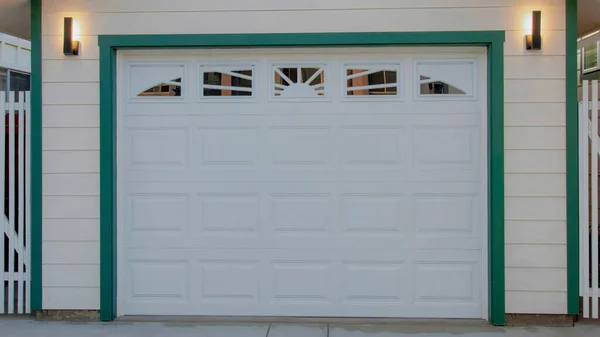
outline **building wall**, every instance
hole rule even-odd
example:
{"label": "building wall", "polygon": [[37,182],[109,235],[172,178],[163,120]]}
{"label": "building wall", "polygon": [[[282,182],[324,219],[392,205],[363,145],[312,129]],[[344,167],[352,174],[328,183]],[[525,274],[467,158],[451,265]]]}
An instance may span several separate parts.
{"label": "building wall", "polygon": [[[98,1],[76,0],[43,0],[43,13],[43,305],[43,309],[99,309],[99,83],[97,34],[177,34],[374,31],[439,31],[506,30],[505,59],[506,277],[506,309],[508,313],[567,313],[566,245],[565,46],[565,0],[315,0],[293,1],[269,0],[172,1],[158,0],[110,0]],[[535,9],[543,10],[543,49],[537,53],[524,51],[524,20]],[[78,24],[82,51],[79,57],[62,56],[62,24],[64,16],[73,16]]]}
{"label": "building wall", "polygon": [[31,73],[31,45],[30,41],[21,39],[10,35],[0,33],[0,68],[10,69],[26,73]]}

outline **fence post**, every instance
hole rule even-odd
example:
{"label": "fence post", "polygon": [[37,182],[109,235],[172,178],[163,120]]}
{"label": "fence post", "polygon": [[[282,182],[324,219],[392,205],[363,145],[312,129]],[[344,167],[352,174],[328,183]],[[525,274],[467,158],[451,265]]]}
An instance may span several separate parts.
{"label": "fence post", "polygon": [[30,109],[31,103],[30,96],[30,92],[25,92],[25,110],[23,118],[25,126],[25,158],[24,162],[25,166],[25,182],[24,186],[25,190],[25,229],[24,233],[26,233],[25,245],[26,249],[25,258],[26,273],[25,280],[26,285],[25,290],[25,313],[31,313],[31,266],[30,262],[31,242],[31,216],[30,212],[31,198],[30,180],[31,182],[30,161],[31,156],[30,143],[31,128],[30,123]]}
{"label": "fence post", "polygon": [[592,290],[592,318],[596,319],[599,318],[598,307],[598,238],[598,81],[592,81],[592,131],[593,156],[592,163],[592,200],[594,201],[592,205],[591,248]]}
{"label": "fence post", "polygon": [[583,233],[582,244],[582,257],[583,255],[581,266],[584,275],[582,280],[583,284],[583,314],[585,318],[590,318],[589,295],[589,225],[589,218],[590,206],[588,202],[589,198],[589,186],[587,186],[590,178],[593,174],[590,173],[589,159],[594,157],[592,152],[590,153],[589,142],[593,135],[590,131],[591,123],[589,115],[589,82],[585,80],[582,87],[583,91],[583,97],[582,106],[586,124],[584,133],[586,138],[585,145],[586,150],[585,157],[585,173],[586,189],[581,192],[585,194],[585,198],[579,198],[586,200],[586,212],[585,223],[582,224],[581,229]]}
{"label": "fence post", "polygon": [[15,183],[14,184],[16,176],[15,173],[15,92],[9,92],[8,119],[8,124],[9,128],[8,132],[9,140],[8,173],[9,179],[8,183],[9,191],[8,199],[9,208],[8,213],[9,215],[8,228],[9,247],[8,258],[8,314],[14,314],[14,277],[15,275],[14,270],[15,235]]}
{"label": "fence post", "polygon": [[17,181],[18,187],[18,213],[17,220],[18,218],[17,248],[18,262],[17,275],[18,285],[17,283],[18,305],[17,311],[20,315],[24,313],[24,265],[25,244],[24,240],[25,236],[24,229],[24,209],[26,205],[24,201],[25,190],[24,185],[24,164],[25,160],[24,141],[25,140],[24,127],[25,120],[24,115],[24,109],[25,105],[24,96],[24,92],[19,92],[18,95],[19,100],[18,109],[18,123],[17,160],[18,168],[17,173],[18,177]]}
{"label": "fence post", "polygon": [[5,215],[4,203],[5,197],[4,193],[5,179],[5,135],[6,127],[5,123],[7,103],[7,97],[5,92],[0,92],[0,111],[1,115],[0,130],[0,186],[1,184],[0,193],[0,267],[0,314],[5,314],[5,280],[7,277],[4,267],[5,256],[4,255],[5,247],[4,243],[5,227],[7,227],[5,221]]}

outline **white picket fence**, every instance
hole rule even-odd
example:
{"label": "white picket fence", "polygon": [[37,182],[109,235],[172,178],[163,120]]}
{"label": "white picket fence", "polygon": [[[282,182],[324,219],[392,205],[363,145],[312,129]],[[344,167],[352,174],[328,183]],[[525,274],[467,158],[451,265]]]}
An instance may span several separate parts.
{"label": "white picket fence", "polygon": [[29,191],[30,173],[28,159],[30,155],[30,144],[29,140],[30,130],[29,120],[30,112],[30,92],[0,92],[0,106],[4,112],[4,118],[0,118],[1,122],[0,133],[0,183],[4,187],[0,189],[1,200],[0,205],[0,215],[1,219],[0,231],[1,235],[0,242],[0,280],[2,284],[0,295],[0,314],[19,314],[30,313],[30,257],[29,253],[30,241],[30,222],[29,205],[30,195]]}
{"label": "white picket fence", "polygon": [[579,177],[580,201],[580,294],[583,299],[583,317],[599,319],[599,246],[598,209],[599,205],[598,176],[598,158],[600,141],[598,131],[599,100],[598,93],[598,81],[583,81],[582,94],[582,101],[579,105],[579,162],[580,172]]}

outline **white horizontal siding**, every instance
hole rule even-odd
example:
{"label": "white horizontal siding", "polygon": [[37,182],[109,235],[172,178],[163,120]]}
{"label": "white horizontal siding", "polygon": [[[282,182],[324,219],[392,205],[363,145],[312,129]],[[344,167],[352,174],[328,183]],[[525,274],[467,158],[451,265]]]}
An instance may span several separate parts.
{"label": "white horizontal siding", "polygon": [[[42,150],[97,150],[99,147],[99,128],[82,128],[48,128],[43,131]],[[72,141],[76,139],[78,141]]]}
{"label": "white horizontal siding", "polygon": [[523,197],[506,197],[505,205],[506,211],[506,220],[528,220],[532,221],[545,220],[566,220],[566,207],[565,209],[566,197],[560,197],[537,198]]}
{"label": "white horizontal siding", "polygon": [[44,219],[44,229],[42,235],[43,242],[51,242],[55,241],[66,242],[97,242],[100,240],[99,219],[62,219]]}
{"label": "white horizontal siding", "polygon": [[552,245],[540,244],[536,245],[528,244],[507,244],[506,257],[505,263],[507,268],[532,268],[533,265],[536,268],[566,268],[566,253],[564,255],[565,245]]}
{"label": "white horizontal siding", "polygon": [[86,128],[95,128],[99,127],[99,105],[48,105],[44,107],[44,115],[42,119],[42,125],[44,129],[44,133],[48,131],[46,128],[66,128],[70,127],[75,128],[81,127]]}
{"label": "white horizontal siding", "polygon": [[559,173],[564,174],[566,171],[566,150],[511,150],[505,152],[505,173]]}
{"label": "white horizontal siding", "polygon": [[[270,0],[257,0],[250,2],[243,0],[222,0],[214,2],[188,1],[166,2],[162,0],[145,0],[142,9],[137,3],[118,0],[105,0],[101,4],[91,1],[69,0],[51,0],[44,3],[44,12],[62,12],[66,11],[87,12],[169,12],[190,11],[194,12],[207,11],[239,11],[306,10],[352,10],[378,8],[443,8],[464,7],[468,8],[487,7],[509,7],[517,4],[519,0],[504,0],[501,4],[496,0],[421,0],[417,2],[410,0],[372,0],[367,2],[360,0],[330,1],[316,0],[292,1]],[[558,0],[547,1],[557,3]]]}
{"label": "white horizontal siding", "polygon": [[75,219],[80,218],[93,218],[91,219],[99,218],[100,213],[99,208],[100,199],[99,196],[44,196],[44,205],[42,213],[43,219],[50,219],[54,218],[59,219],[66,219],[71,218]]}
{"label": "white horizontal siding", "polygon": [[99,150],[97,151],[43,151],[42,158],[42,173],[99,173]]}
{"label": "white horizontal siding", "polygon": [[534,245],[539,244],[562,244],[566,245],[566,221],[555,220],[549,221],[514,220],[513,220],[508,220],[505,224],[505,242],[508,244],[530,244]]}
{"label": "white horizontal siding", "polygon": [[534,291],[538,292],[543,291],[559,292],[567,287],[567,280],[562,269],[560,268],[518,268],[506,267],[506,291]]}
{"label": "white horizontal siding", "polygon": [[505,58],[505,78],[510,79],[522,79],[525,77],[529,79],[557,79],[561,80],[565,78],[566,70],[565,66],[566,58],[565,56],[535,56],[527,57],[509,56]]}
{"label": "white horizontal siding", "polygon": [[505,196],[510,197],[563,197],[566,193],[566,177],[562,174],[507,174],[505,177]]}
{"label": "white horizontal siding", "polygon": [[566,123],[565,113],[566,107],[566,103],[505,103],[505,126],[510,127],[519,126],[523,127],[530,126],[536,127],[553,126],[565,127]]}
{"label": "white horizontal siding", "polygon": [[99,83],[77,83],[66,82],[62,83],[43,83],[42,88],[44,96],[44,104],[48,105],[59,104],[69,105],[70,104],[99,104]]}
{"label": "white horizontal siding", "polygon": [[43,254],[43,265],[52,264],[90,264],[94,265],[99,264],[100,252],[100,247],[99,242],[55,242],[45,242],[42,252]]}
{"label": "white horizontal siding", "polygon": [[543,127],[538,126],[534,127],[505,127],[505,150],[526,150],[530,149],[543,150],[562,150],[566,149],[566,131],[564,127]]}
{"label": "white horizontal siding", "polygon": [[46,308],[61,310],[89,310],[98,309],[100,299],[99,294],[100,292],[98,287],[83,287],[44,287],[42,294],[42,306],[45,310]]}
{"label": "white horizontal siding", "polygon": [[46,264],[48,265],[43,265],[42,272],[44,276],[43,286],[48,287],[100,287],[100,266],[97,264],[76,264],[60,265]]}
{"label": "white horizontal siding", "polygon": [[100,196],[99,178],[98,174],[45,174],[43,177],[43,183],[42,194],[49,196]]}
{"label": "white horizontal siding", "polygon": [[548,79],[541,80],[531,79],[513,79],[505,81],[505,102],[536,102],[559,103],[564,103],[566,100],[566,89],[564,80]]}
{"label": "white horizontal siding", "polygon": [[[252,1],[240,0],[205,1],[123,0],[88,1],[82,0],[44,0],[43,5],[43,132],[44,228],[54,228],[56,233],[44,233],[44,244],[59,241],[93,241],[98,239],[99,145],[93,139],[98,133],[84,134],[77,129],[97,128],[99,124],[98,65],[98,34],[175,34],[391,31],[432,31],[505,30],[505,116],[506,220],[506,253],[519,267],[507,268],[507,286],[506,305],[508,313],[566,313],[566,270],[562,264],[549,270],[539,267],[560,261],[560,255],[566,256],[565,241],[565,80],[565,0],[315,0],[297,1],[263,0]],[[44,309],[98,309],[99,291],[83,279],[63,288],[44,286]],[[524,51],[523,21],[535,8],[543,11],[543,48],[539,51]],[[62,25],[64,16],[73,16],[80,26],[81,53],[78,57],[63,56],[62,51]],[[522,255],[548,245],[553,254],[539,256],[540,261]],[[536,287],[533,280],[550,278],[549,284]],[[81,245],[81,250],[94,250],[95,246]]]}
{"label": "white horizontal siding", "polygon": [[[95,13],[78,13],[77,17],[81,26],[81,35],[116,34],[150,34],[229,33],[251,33],[278,32],[282,33],[311,32],[360,31],[364,32],[385,31],[424,31],[507,30],[520,30],[523,24],[523,17],[530,11],[520,7],[487,7],[445,8],[375,8],[360,11],[352,10],[304,10],[282,11],[273,10],[265,11],[225,11],[221,13],[184,11],[180,12],[149,12],[115,13],[111,12]],[[553,7],[544,8],[543,30],[561,30],[565,28],[564,7]],[[43,14],[43,35],[62,35],[64,12]],[[202,22],[202,29],[199,30],[198,22]],[[306,24],[309,17],[311,24]],[[435,23],[431,24],[434,17]]]}
{"label": "white horizontal siding", "polygon": [[533,314],[537,314],[541,313],[550,314],[564,314],[566,311],[565,307],[567,300],[567,293],[564,291],[553,292],[535,291],[507,291],[506,296],[506,313]]}
{"label": "white horizontal siding", "polygon": [[88,60],[76,59],[69,62],[64,62],[64,60],[44,60],[42,64],[42,82],[99,82],[99,61],[95,60]]}

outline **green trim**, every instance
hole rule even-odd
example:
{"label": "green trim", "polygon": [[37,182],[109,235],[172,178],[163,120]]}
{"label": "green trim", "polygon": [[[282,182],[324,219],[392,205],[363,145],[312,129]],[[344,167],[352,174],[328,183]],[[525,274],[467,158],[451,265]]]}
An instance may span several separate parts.
{"label": "green trim", "polygon": [[100,133],[100,210],[101,226],[100,239],[101,243],[100,250],[100,268],[101,274],[100,285],[100,320],[109,321],[116,318],[116,286],[117,280],[116,275],[117,259],[116,230],[116,183],[116,136],[115,99],[114,93],[116,66],[116,50],[112,48],[102,48],[100,52],[100,74],[102,74],[100,82],[100,94],[102,98],[100,106],[100,127],[103,132]]}
{"label": "green trim", "polygon": [[141,48],[197,48],[220,47],[281,47],[292,46],[296,47],[307,46],[363,46],[396,45],[487,45],[499,41],[504,41],[504,31],[469,31],[467,32],[405,32],[401,33],[391,32],[367,33],[309,33],[287,34],[212,34],[156,35],[102,35],[98,36],[100,48],[130,49]]}
{"label": "green trim", "polygon": [[42,44],[41,40],[42,32],[42,15],[41,0],[31,0],[31,110],[30,125],[31,131],[30,146],[31,152],[30,165],[31,179],[30,183],[31,189],[31,211],[30,255],[31,259],[29,269],[31,279],[30,290],[30,302],[32,310],[42,310]]}
{"label": "green trim", "polygon": [[489,79],[488,92],[489,119],[488,124],[488,136],[490,140],[488,144],[488,200],[489,232],[488,237],[489,261],[488,265],[489,271],[489,312],[490,322],[496,325],[505,325],[505,251],[504,226],[505,222],[504,175],[504,63],[504,47],[502,42],[490,46],[488,50],[488,74]]}
{"label": "green trim", "polygon": [[237,48],[268,47],[353,46],[399,46],[438,45],[487,46],[489,65],[489,115],[488,119],[489,137],[489,235],[489,321],[495,325],[504,325],[505,321],[504,250],[504,128],[503,124],[504,100],[503,46],[505,37],[504,31],[467,31],[463,32],[391,32],[369,33],[319,33],[297,34],[229,34],[205,35],[99,35],[100,57],[100,109],[101,211],[101,320],[113,320],[116,315],[116,217],[115,193],[116,189],[115,152],[115,124],[116,50],[121,49],[204,48],[218,47]]}
{"label": "green trim", "polygon": [[578,179],[579,165],[578,158],[579,154],[578,141],[578,118],[577,65],[577,40],[578,34],[577,11],[577,0],[566,0],[566,125],[566,157],[567,165],[566,169],[567,209],[567,278],[568,314],[575,315],[579,314],[579,184]]}

